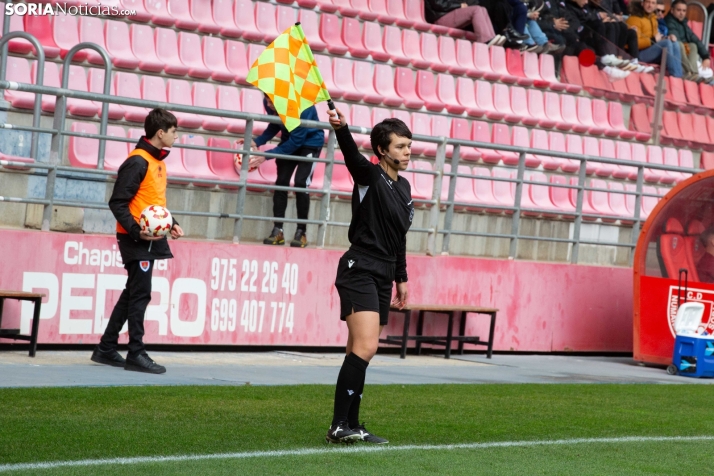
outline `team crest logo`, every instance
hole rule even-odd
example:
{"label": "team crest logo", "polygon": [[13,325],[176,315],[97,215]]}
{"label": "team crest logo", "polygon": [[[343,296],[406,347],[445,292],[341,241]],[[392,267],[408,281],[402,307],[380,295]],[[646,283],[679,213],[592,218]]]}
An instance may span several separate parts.
{"label": "team crest logo", "polygon": [[147,272],[150,269],[151,263],[150,261],[140,261],[140,264],[139,262],[140,267],[143,272]]}
{"label": "team crest logo", "polygon": [[676,286],[672,285],[669,290],[667,309],[667,320],[672,336],[676,338],[675,325],[676,316],[680,305],[685,302],[699,302],[704,304],[704,313],[702,320],[697,330],[698,335],[705,332],[709,335],[714,335],[714,306],[711,305],[714,303],[714,291],[696,288],[689,288],[685,296],[684,289],[680,289]]}

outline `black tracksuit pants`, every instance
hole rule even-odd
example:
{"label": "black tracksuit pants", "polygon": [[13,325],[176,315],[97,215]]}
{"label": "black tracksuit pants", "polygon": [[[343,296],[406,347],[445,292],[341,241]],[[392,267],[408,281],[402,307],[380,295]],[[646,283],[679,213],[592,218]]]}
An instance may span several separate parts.
{"label": "black tracksuit pants", "polygon": [[[306,161],[299,161],[284,159],[276,159],[277,173],[276,185],[281,186],[289,186],[291,177],[295,172],[295,177],[294,186],[298,188],[307,188],[311,182],[315,163]],[[284,218],[288,200],[288,192],[276,190],[273,197],[273,213],[275,218]],[[310,202],[309,193],[295,192],[296,199],[297,215],[298,219],[307,219],[309,211]],[[308,157],[311,153],[313,157],[319,157],[320,149],[303,147],[292,155]],[[275,221],[275,226],[282,229],[284,223],[280,221]],[[298,229],[306,230],[306,224],[302,223],[297,225]]]}
{"label": "black tracksuit pants", "polygon": [[144,332],[144,315],[151,298],[152,287],[151,282],[154,265],[153,261],[134,261],[124,264],[128,274],[126,286],[119,298],[110,317],[109,322],[99,345],[100,350],[107,352],[117,348],[119,334],[124,324],[128,320],[129,344],[128,356],[135,357],[145,352],[143,340]]}

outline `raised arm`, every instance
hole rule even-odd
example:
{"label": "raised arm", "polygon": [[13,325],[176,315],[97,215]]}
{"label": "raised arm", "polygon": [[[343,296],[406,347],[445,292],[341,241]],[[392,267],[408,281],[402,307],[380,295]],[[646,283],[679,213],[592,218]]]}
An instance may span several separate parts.
{"label": "raised arm", "polygon": [[366,186],[370,185],[374,168],[374,165],[361,154],[347,126],[344,116],[337,108],[335,111],[327,110],[330,117],[330,123],[336,131],[336,138],[344,157],[345,163],[355,182],[359,185]]}

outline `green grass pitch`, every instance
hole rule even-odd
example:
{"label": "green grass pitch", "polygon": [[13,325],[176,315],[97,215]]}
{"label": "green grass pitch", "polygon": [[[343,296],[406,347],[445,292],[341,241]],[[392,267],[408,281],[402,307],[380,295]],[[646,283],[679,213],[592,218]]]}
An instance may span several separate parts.
{"label": "green grass pitch", "polygon": [[[697,474],[707,470],[714,445],[714,419],[711,415],[712,387],[703,385],[520,385],[410,385],[368,386],[364,395],[362,416],[371,432],[391,439],[386,451],[361,443],[348,448],[324,444],[324,435],[330,422],[333,386],[225,387],[148,387],[0,389],[0,474],[108,474],[185,475],[222,474],[326,474],[347,475],[400,474]],[[229,457],[181,461],[144,461],[140,463],[13,469],[9,464],[59,462],[115,458],[225,454]],[[505,442],[539,442],[563,439],[559,444],[448,448],[441,445]],[[616,439],[602,442],[574,442],[570,439]],[[250,455],[246,452],[293,451],[289,453]],[[683,439],[645,440],[649,437],[674,437]],[[628,441],[616,440],[622,437],[635,437]],[[705,436],[713,439],[690,439]]]}

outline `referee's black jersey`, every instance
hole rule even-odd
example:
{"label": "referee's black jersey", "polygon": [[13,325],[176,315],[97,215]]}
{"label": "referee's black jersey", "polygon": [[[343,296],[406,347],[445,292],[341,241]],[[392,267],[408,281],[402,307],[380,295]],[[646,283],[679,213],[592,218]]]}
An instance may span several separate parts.
{"label": "referee's black jersey", "polygon": [[347,167],[355,182],[352,198],[352,217],[348,236],[353,249],[367,253],[377,258],[396,262],[395,273],[395,282],[407,282],[406,259],[406,234],[410,227],[413,218],[414,210],[410,184],[405,178],[400,176],[396,182],[391,179],[380,165],[372,163],[360,154],[351,134],[346,126],[336,130],[336,136]]}

